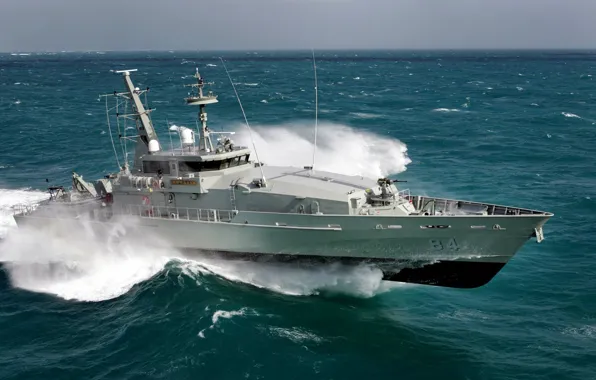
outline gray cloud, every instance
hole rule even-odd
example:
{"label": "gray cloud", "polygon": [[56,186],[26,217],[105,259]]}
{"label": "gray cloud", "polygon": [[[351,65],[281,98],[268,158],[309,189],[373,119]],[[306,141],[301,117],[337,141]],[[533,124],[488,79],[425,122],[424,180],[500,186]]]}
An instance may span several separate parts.
{"label": "gray cloud", "polygon": [[106,0],[100,1],[78,0],[0,0],[0,51],[119,50],[136,50],[309,49],[403,48],[407,49],[460,48],[594,48],[596,0],[330,0]]}

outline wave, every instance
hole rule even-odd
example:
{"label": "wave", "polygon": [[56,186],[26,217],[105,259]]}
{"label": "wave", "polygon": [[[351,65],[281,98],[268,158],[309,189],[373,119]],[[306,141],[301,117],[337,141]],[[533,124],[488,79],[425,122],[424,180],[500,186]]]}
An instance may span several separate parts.
{"label": "wave", "polygon": [[572,113],[562,112],[561,114],[566,117],[569,118],[580,118],[581,120],[581,117],[577,115]]}
{"label": "wave", "polygon": [[352,115],[362,119],[371,119],[380,118],[384,117],[384,115],[374,114],[370,113],[356,112],[350,112],[350,115]]}
{"label": "wave", "polygon": [[446,113],[457,112],[462,112],[462,110],[455,108],[456,109],[440,108],[436,108],[438,109],[433,109],[432,112],[442,112]]}

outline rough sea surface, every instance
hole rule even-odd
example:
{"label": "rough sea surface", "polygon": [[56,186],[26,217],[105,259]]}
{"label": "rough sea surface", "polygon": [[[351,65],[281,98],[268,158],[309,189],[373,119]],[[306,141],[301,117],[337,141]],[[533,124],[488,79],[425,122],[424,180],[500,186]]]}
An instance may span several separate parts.
{"label": "rough sea surface", "polygon": [[[310,52],[185,52],[0,54],[0,191],[1,227],[0,260],[13,260],[0,268],[0,378],[5,379],[484,379],[596,379],[596,76],[596,53],[563,51],[437,52],[316,52],[319,94],[318,167],[341,172],[397,176],[415,193],[512,205],[554,212],[555,216],[546,224],[544,242],[529,241],[489,284],[478,289],[462,290],[381,282],[378,270],[326,265],[315,270],[229,262],[179,260],[175,251],[159,251],[146,242],[100,240],[89,233],[60,236],[18,231],[9,211],[13,204],[43,200],[47,183],[68,185],[72,169],[92,180],[118,169],[100,94],[123,90],[122,79],[110,70],[139,69],[132,78],[140,88],[150,87],[149,100],[162,146],[177,145],[178,135],[168,132],[169,125],[195,126],[196,110],[182,102],[196,66],[220,97],[220,103],[207,108],[212,129],[239,131],[238,139],[249,143],[241,112],[219,57],[225,60],[251,124],[261,161],[271,164],[311,165],[314,119],[314,83]],[[116,140],[117,159],[122,162],[122,149]]]}

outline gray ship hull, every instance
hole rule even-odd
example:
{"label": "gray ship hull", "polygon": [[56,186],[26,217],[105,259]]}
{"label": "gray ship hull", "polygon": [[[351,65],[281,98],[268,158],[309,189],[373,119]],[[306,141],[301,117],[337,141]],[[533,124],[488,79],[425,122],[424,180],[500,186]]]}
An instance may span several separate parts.
{"label": "gray ship hull", "polygon": [[[176,250],[190,259],[211,256],[227,259],[262,261],[278,261],[304,265],[310,265],[328,262],[341,262],[347,264],[371,264],[379,267],[387,280],[460,288],[475,288],[488,283],[527,241],[539,231],[550,215],[496,216],[408,216],[404,217],[384,216],[312,215],[248,212],[232,213],[227,221],[222,211],[214,211],[212,220],[200,220],[199,215],[194,220],[189,212],[182,219],[179,214],[167,217],[147,216],[113,215],[108,219],[103,214],[97,215],[95,220],[84,220],[99,233],[107,233],[117,225],[125,225],[129,237],[140,239],[152,236],[158,245]],[[84,221],[64,216],[14,215],[19,227],[27,226],[68,231],[74,230]]]}

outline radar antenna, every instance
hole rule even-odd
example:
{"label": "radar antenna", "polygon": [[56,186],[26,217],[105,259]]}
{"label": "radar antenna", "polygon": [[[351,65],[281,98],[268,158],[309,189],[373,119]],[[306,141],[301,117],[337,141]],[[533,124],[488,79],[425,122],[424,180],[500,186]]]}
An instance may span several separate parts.
{"label": "radar antenna", "polygon": [[199,105],[200,107],[198,118],[201,123],[201,127],[199,131],[200,140],[199,141],[199,150],[203,150],[207,152],[212,152],[214,149],[210,135],[211,133],[207,125],[207,112],[205,111],[206,105],[217,103],[217,96],[210,91],[205,95],[203,91],[204,84],[213,84],[213,82],[206,83],[196,67],[196,71],[193,76],[197,81],[197,83],[185,85],[185,87],[197,88],[196,93],[192,93],[185,99],[187,105]]}

